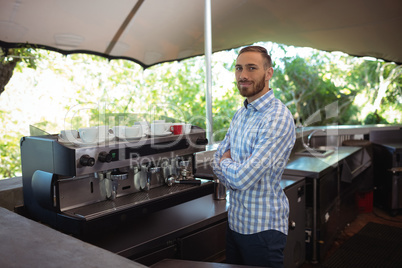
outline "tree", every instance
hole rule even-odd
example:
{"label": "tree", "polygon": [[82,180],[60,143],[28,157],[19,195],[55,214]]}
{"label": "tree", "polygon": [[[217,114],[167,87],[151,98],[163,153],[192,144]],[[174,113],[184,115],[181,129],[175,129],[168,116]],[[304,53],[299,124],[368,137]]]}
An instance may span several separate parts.
{"label": "tree", "polygon": [[326,56],[319,53],[315,53],[309,58],[302,58],[299,56],[292,58],[283,58],[284,68],[277,68],[272,79],[272,86],[276,92],[276,96],[280,98],[289,108],[294,116],[297,126],[303,125],[308,126],[334,124],[348,124],[357,120],[350,117],[350,111],[354,97],[356,93],[354,90],[345,90],[345,88],[335,85],[334,81],[337,77],[333,77],[333,70],[336,68],[333,63],[327,61]]}
{"label": "tree", "polygon": [[29,48],[28,49],[22,48],[23,49],[15,48],[13,49],[1,48],[0,53],[1,64],[0,65],[0,95],[5,89],[5,87],[11,78],[14,70],[19,62],[23,62],[28,63],[27,67],[31,68],[35,68],[35,55],[33,50]]}
{"label": "tree", "polygon": [[354,103],[359,108],[356,114],[358,115],[359,121],[365,124],[369,124],[388,123],[401,123],[402,119],[402,93],[401,89],[402,83],[402,66],[394,63],[385,62],[378,60],[367,60],[357,59],[344,77],[349,87],[357,89],[357,93]]}
{"label": "tree", "polygon": [[[58,53],[39,50],[31,51],[20,52],[22,56],[15,66],[14,76],[25,83],[21,86],[15,86],[12,79],[7,86],[7,91],[0,95],[1,106],[0,115],[0,124],[8,127],[0,130],[1,139],[0,144],[0,178],[16,176],[21,175],[19,144],[21,136],[30,134],[21,130],[21,124],[41,122],[48,132],[56,133],[62,129],[75,128],[89,124],[129,125],[140,119],[151,120],[165,118],[169,120],[184,121],[205,128],[205,82],[204,57],[198,57],[176,62],[162,64],[143,70],[139,65],[127,60],[109,60],[97,56],[82,54],[63,56]],[[391,122],[401,123],[402,105],[401,87],[402,83],[401,66],[379,61],[370,61],[343,55],[339,56],[317,51],[306,57],[284,57],[276,60],[275,73],[270,85],[274,90],[275,96],[279,98],[288,106],[299,125],[355,124],[378,123],[394,113]],[[241,105],[243,98],[239,95],[234,78],[234,67],[236,50],[227,52],[231,55],[225,63],[213,60],[213,133],[215,142],[222,140],[234,114]],[[18,105],[8,109],[10,102],[20,103],[24,96],[31,106]],[[220,85],[223,75],[219,76],[220,72],[227,75],[230,81]],[[51,106],[52,110],[44,115],[39,113]],[[10,57],[3,57],[1,62],[12,61]],[[283,46],[285,56],[288,48]],[[13,100],[10,92],[16,93]],[[50,79],[50,88],[46,91]],[[45,104],[38,101],[45,99]]]}

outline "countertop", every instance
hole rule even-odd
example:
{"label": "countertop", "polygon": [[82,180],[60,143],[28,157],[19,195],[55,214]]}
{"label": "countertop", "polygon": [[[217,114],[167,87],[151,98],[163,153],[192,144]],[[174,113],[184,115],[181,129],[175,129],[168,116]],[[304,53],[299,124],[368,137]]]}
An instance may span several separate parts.
{"label": "countertop", "polygon": [[189,268],[187,267],[196,268],[249,268],[253,267],[254,268],[259,268],[255,266],[236,265],[232,264],[218,263],[204,262],[200,262],[184,260],[169,259],[165,259],[151,266],[151,268]]}
{"label": "countertop", "polygon": [[5,267],[92,267],[146,267],[140,264],[112,253],[106,250],[94,246],[72,237],[61,233],[46,226],[26,218],[8,210],[0,207],[0,266]]}
{"label": "countertop", "polygon": [[388,148],[388,150],[396,151],[398,152],[402,150],[402,128],[390,131],[389,131],[382,129],[377,129],[370,132],[370,141],[374,144],[381,145]]}
{"label": "countertop", "polygon": [[[227,214],[228,202],[225,200],[215,200],[213,193],[151,214],[143,217],[129,226],[107,234],[102,234],[102,237],[93,238],[88,241],[90,243],[118,254],[127,257],[131,256],[149,247],[158,245],[159,244],[203,228],[210,225],[227,219]],[[281,182],[282,189],[290,187],[302,178],[285,177]]]}
{"label": "countertop", "polygon": [[[187,234],[227,219],[228,202],[224,200],[215,200],[213,194],[204,196],[151,214],[150,213],[127,226],[106,234],[102,234],[85,242],[69,236],[3,208],[0,208],[0,240],[10,242],[0,244],[0,266],[11,267],[54,267],[55,262],[60,267],[146,267],[123,257],[129,257],[146,249]],[[301,179],[284,176],[281,182],[281,186],[286,189]],[[211,263],[208,265],[219,265]]]}
{"label": "countertop", "polygon": [[394,125],[376,124],[371,125],[332,125],[322,126],[300,127],[296,128],[296,133],[297,131],[298,136],[302,134],[303,136],[307,135],[313,131],[319,129],[324,129],[328,131],[328,133],[320,132],[322,133],[318,132],[314,135],[319,136],[324,136],[329,134],[334,135],[364,135],[369,133],[374,130],[383,130],[385,131],[390,130],[394,130],[401,129],[402,125]]}
{"label": "countertop", "polygon": [[334,153],[324,158],[304,156],[300,156],[292,155],[286,167],[283,175],[290,175],[306,177],[314,178],[318,178],[322,176],[328,172],[332,169],[336,167],[339,162],[362,149],[363,148],[357,147],[338,147]]}
{"label": "countertop", "polygon": [[[0,243],[0,265],[9,267],[20,266],[53,267],[56,262],[59,267],[117,266],[132,267],[145,267],[120,256],[130,256],[142,250],[148,245],[157,244],[164,240],[176,237],[209,225],[215,222],[224,221],[227,217],[227,200],[215,200],[211,194],[145,216],[129,226],[120,229],[112,233],[103,235],[90,241],[94,246],[64,234],[0,207],[0,240],[8,243]],[[337,151],[325,158],[298,156],[292,156],[287,165],[283,177],[308,177],[317,178],[336,167],[338,163],[347,157],[359,151],[361,147],[339,147]],[[378,124],[371,126],[336,126],[327,128],[340,130],[340,133],[353,134],[367,133],[370,129],[379,128]],[[282,188],[289,187],[298,180],[282,180]],[[304,129],[306,133],[322,127]],[[401,126],[391,126],[386,128],[397,128]],[[210,149],[216,149],[216,145]]]}
{"label": "countertop", "polygon": [[167,241],[217,222],[227,219],[227,205],[226,200],[214,200],[213,195],[211,194],[159,211],[142,217],[128,226],[112,232],[105,234],[99,237],[91,239],[87,242],[126,257],[129,257],[153,245],[157,245],[163,241]]}
{"label": "countertop", "polygon": [[377,143],[375,144],[381,145],[390,149],[390,150],[397,151],[397,152],[402,151],[402,142],[380,142],[382,143]]}

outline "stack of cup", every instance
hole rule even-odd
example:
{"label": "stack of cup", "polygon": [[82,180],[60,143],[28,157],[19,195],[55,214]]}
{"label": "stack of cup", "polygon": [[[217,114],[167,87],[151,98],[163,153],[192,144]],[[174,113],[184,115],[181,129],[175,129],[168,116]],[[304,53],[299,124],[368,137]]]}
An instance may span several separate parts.
{"label": "stack of cup", "polygon": [[83,143],[95,143],[99,141],[98,135],[99,137],[99,132],[97,127],[87,127],[85,128],[80,128],[78,132]]}
{"label": "stack of cup", "polygon": [[113,129],[117,137],[122,140],[127,139],[133,139],[142,137],[142,130],[141,126],[137,125],[135,125],[131,127],[127,126],[115,126]]}
{"label": "stack of cup", "polygon": [[62,130],[59,135],[59,136],[63,141],[67,141],[73,143],[77,141],[78,135],[78,131],[76,130]]}
{"label": "stack of cup", "polygon": [[151,125],[151,135],[163,135],[170,134],[169,130],[170,130],[171,123],[167,123],[163,120],[155,120]]}
{"label": "stack of cup", "polygon": [[180,123],[173,123],[170,128],[170,131],[175,135],[185,134],[189,134],[191,131],[192,124]]}
{"label": "stack of cup", "polygon": [[107,126],[106,125],[102,125],[102,126],[81,128],[78,130],[80,138],[83,143],[101,143],[103,142],[112,140],[115,136],[114,131]]}
{"label": "stack of cup", "polygon": [[139,125],[141,128],[141,135],[149,134],[150,130],[149,131],[149,126],[148,122],[144,120],[145,121],[139,121],[134,123],[134,127],[135,126]]}
{"label": "stack of cup", "polygon": [[191,132],[192,124],[190,124],[186,123],[184,126],[184,134],[189,134]]}
{"label": "stack of cup", "polygon": [[98,131],[99,142],[109,141],[115,137],[115,134],[112,128],[111,130],[108,125],[102,125],[97,127]]}

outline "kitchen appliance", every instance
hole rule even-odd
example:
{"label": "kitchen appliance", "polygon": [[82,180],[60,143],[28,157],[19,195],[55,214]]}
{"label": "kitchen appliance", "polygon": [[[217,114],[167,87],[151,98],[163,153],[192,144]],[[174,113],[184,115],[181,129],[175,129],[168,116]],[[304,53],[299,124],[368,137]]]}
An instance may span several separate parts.
{"label": "kitchen appliance", "polygon": [[284,267],[288,268],[301,266],[305,261],[306,250],[305,247],[305,229],[306,215],[305,211],[306,199],[305,177],[291,176],[283,175],[280,184],[288,199],[290,209],[289,214],[289,226],[287,240],[284,252]]}
{"label": "kitchen appliance", "polygon": [[374,203],[388,210],[390,215],[394,216],[401,212],[402,206],[402,129],[396,130],[376,130],[370,131],[370,140],[373,145],[374,180]]}
{"label": "kitchen appliance", "polygon": [[112,230],[143,215],[206,195],[213,193],[213,182],[194,177],[195,172],[194,153],[205,150],[207,142],[205,130],[192,125],[191,133],[184,135],[145,136],[138,139],[128,140],[109,139],[102,143],[86,144],[78,139],[71,142],[62,140],[56,135],[30,136],[21,138],[21,155],[24,203],[28,216],[51,226],[61,231],[83,238],[108,230]]}

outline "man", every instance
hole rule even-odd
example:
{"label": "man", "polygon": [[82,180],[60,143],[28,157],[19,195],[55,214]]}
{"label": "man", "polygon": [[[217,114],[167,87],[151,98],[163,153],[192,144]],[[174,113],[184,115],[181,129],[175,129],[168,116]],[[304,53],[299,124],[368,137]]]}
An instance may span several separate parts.
{"label": "man", "polygon": [[283,267],[283,252],[286,242],[288,226],[289,203],[280,185],[280,180],[290,154],[295,142],[295,128],[293,118],[290,112],[282,102],[274,97],[273,90],[269,88],[269,82],[273,75],[271,59],[264,47],[250,46],[244,48],[240,51],[236,61],[235,74],[239,93],[246,98],[244,105],[235,114],[225,137],[219,146],[214,156],[214,172],[220,180],[229,190],[228,226],[226,246],[226,258],[228,263],[248,265],[276,267]]}

